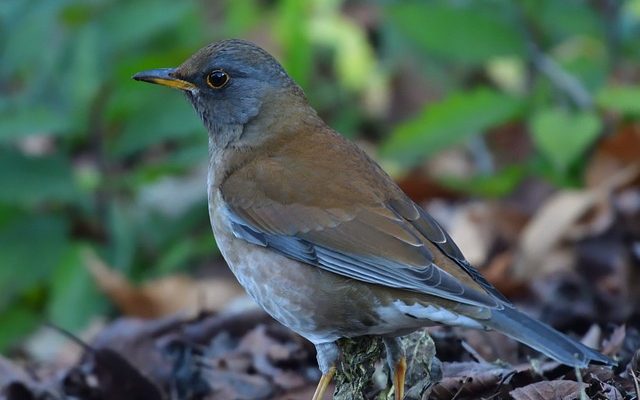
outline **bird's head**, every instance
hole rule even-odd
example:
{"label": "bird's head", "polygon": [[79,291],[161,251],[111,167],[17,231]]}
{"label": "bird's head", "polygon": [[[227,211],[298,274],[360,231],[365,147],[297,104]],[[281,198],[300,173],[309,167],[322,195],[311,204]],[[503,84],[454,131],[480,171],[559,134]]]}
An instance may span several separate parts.
{"label": "bird's head", "polygon": [[[132,79],[149,82],[179,89],[184,91],[210,132],[214,131],[225,130],[225,126],[237,127],[246,125],[266,108],[273,108],[278,104],[285,106],[290,103],[306,103],[303,92],[288,75],[283,68],[269,53],[252,43],[241,40],[225,40],[213,43],[201,49],[178,67],[151,70],[138,73]],[[288,111],[280,109],[280,116]],[[272,107],[264,107],[268,102]]]}

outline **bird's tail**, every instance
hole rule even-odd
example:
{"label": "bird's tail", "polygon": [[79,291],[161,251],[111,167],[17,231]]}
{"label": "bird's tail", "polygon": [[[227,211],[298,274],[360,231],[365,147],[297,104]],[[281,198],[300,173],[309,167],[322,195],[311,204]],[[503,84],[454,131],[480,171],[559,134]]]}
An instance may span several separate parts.
{"label": "bird's tail", "polygon": [[484,321],[485,325],[529,346],[534,349],[563,364],[576,367],[585,367],[591,362],[595,362],[608,365],[616,365],[615,361],[604,355],[576,341],[547,325],[527,316],[513,308],[507,306],[502,310],[493,312],[492,318],[488,321]]}

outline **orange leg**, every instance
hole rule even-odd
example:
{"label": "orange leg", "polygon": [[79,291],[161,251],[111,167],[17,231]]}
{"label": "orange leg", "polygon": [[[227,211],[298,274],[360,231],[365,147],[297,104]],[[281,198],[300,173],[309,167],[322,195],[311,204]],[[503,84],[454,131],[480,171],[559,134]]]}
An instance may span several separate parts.
{"label": "orange leg", "polygon": [[395,365],[393,373],[393,382],[395,393],[395,400],[402,400],[404,396],[405,378],[406,373],[407,369],[406,357],[402,356]]}
{"label": "orange leg", "polygon": [[314,394],[311,400],[322,400],[325,392],[333,377],[336,371],[336,367],[332,366],[327,372],[328,373],[323,374],[317,386]]}

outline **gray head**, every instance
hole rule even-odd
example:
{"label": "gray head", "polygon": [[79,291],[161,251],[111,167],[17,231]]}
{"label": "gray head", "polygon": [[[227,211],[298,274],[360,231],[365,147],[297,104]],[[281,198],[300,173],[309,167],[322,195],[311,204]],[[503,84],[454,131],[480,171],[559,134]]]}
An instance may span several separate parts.
{"label": "gray head", "polygon": [[163,85],[183,90],[211,132],[227,125],[237,126],[246,124],[259,113],[267,99],[282,97],[273,95],[277,92],[290,94],[290,96],[304,98],[302,91],[286,73],[282,67],[269,53],[252,43],[235,39],[216,42],[201,49],[177,68],[160,69],[142,72],[135,75],[134,79]]}

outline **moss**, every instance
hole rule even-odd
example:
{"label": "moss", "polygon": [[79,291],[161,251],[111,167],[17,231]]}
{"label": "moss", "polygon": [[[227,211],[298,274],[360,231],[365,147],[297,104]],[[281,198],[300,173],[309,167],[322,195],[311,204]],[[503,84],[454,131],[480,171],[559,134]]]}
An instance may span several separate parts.
{"label": "moss", "polygon": [[[386,353],[383,342],[379,337],[369,336],[357,337],[359,338],[342,339],[338,342],[342,355],[336,376],[336,388],[334,394],[334,400],[362,400],[375,398],[382,400],[394,400],[394,394],[385,357]],[[410,400],[422,399],[424,394],[441,378],[440,362],[435,356],[435,345],[425,329],[402,338],[403,347],[407,356],[407,367],[405,399]]]}
{"label": "moss", "polygon": [[380,390],[375,385],[372,378],[376,365],[383,357],[385,349],[382,341],[379,337],[369,336],[365,336],[351,339],[342,339],[338,342],[342,355],[336,378],[336,389],[334,395],[334,400],[360,400],[371,399],[374,394]]}

